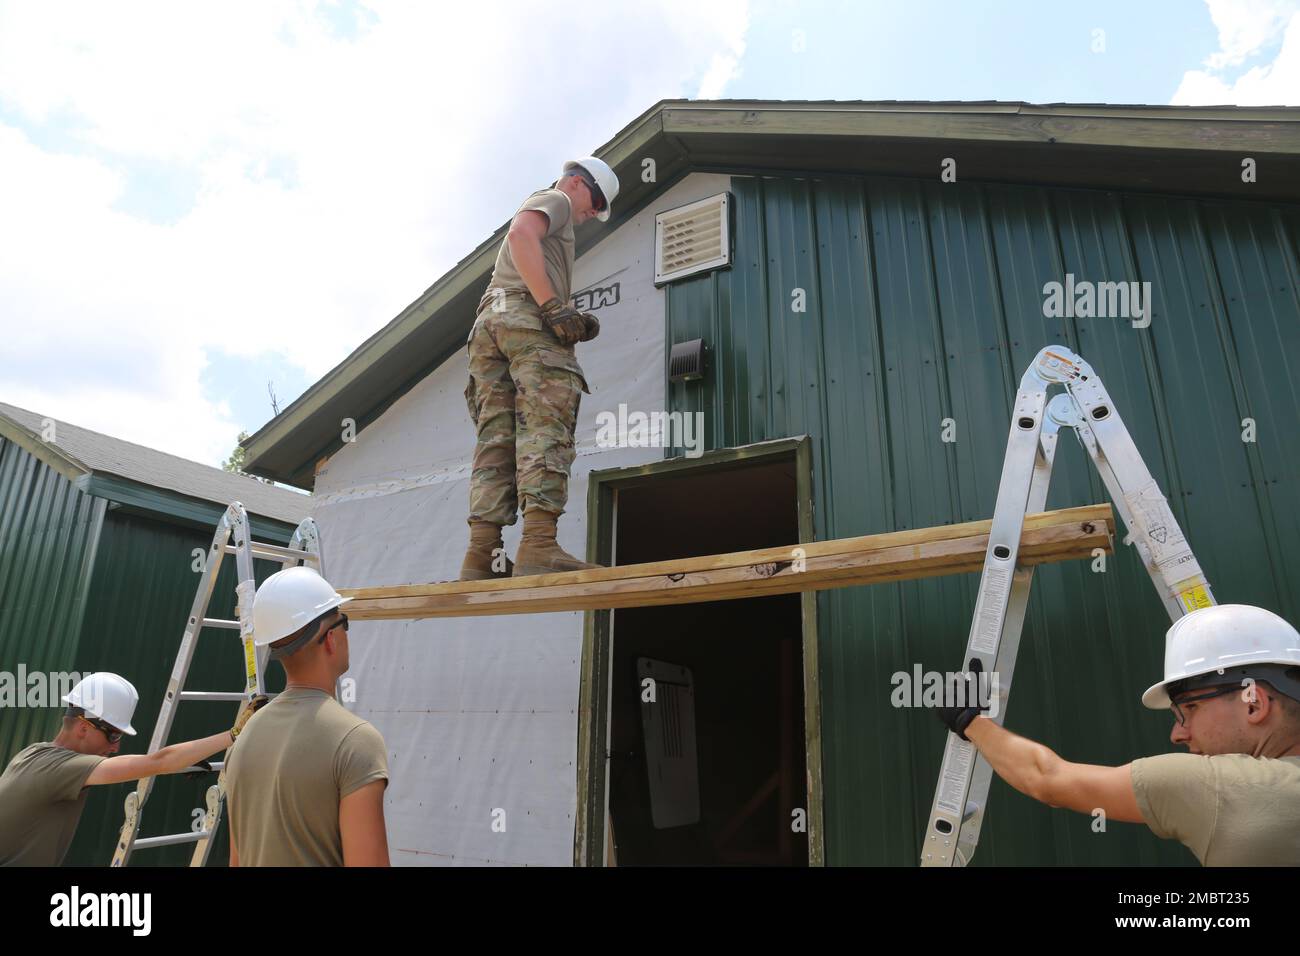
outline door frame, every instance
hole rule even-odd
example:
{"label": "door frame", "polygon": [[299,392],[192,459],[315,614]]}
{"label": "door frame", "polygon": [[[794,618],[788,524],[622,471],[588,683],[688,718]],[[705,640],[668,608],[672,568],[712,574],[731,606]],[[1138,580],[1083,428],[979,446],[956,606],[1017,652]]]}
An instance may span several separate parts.
{"label": "door frame", "polygon": [[[798,543],[815,541],[811,437],[803,435],[706,452],[697,458],[679,457],[630,467],[593,470],[588,477],[587,512],[587,553],[606,566],[612,559],[616,491],[679,472],[720,472],[788,458],[795,462]],[[610,725],[611,609],[585,611],[578,720],[577,805],[574,845],[574,866],[605,866],[607,842],[605,823],[608,804],[608,737]],[[820,688],[818,653],[817,593],[813,591],[800,592],[801,605],[808,846],[808,865],[824,866],[824,833]]]}

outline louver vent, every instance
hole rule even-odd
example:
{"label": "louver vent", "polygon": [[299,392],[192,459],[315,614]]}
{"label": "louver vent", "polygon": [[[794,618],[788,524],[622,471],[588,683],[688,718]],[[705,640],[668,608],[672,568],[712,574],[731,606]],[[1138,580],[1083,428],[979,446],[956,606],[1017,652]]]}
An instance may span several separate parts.
{"label": "louver vent", "polygon": [[729,194],[724,193],[656,215],[656,284],[662,284],[682,277],[725,266],[730,264]]}

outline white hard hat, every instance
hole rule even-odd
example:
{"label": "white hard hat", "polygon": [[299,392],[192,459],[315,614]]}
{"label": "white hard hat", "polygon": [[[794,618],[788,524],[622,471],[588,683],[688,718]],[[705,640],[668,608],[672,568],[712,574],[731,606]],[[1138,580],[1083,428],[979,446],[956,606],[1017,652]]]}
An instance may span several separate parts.
{"label": "white hard hat", "polygon": [[119,675],[108,672],[97,672],[88,675],[76,684],[62,700],[66,704],[80,708],[87,714],[101,720],[126,734],[136,735],[131,723],[139,698],[137,691],[131,683]]}
{"label": "white hard hat", "polygon": [[590,156],[564,162],[563,173],[567,175],[573,168],[580,167],[586,171],[597,184],[605,198],[605,208],[596,214],[596,218],[603,222],[609,219],[613,203],[619,192],[619,181],[611,167],[599,158]]}
{"label": "white hard hat", "polygon": [[273,574],[257,589],[253,606],[253,624],[254,644],[259,647],[268,645],[287,637],[328,612],[352,600],[339,595],[330,584],[311,568],[302,566],[284,569]]}
{"label": "white hard hat", "polygon": [[[1166,634],[1164,679],[1142,694],[1142,703],[1153,710],[1170,707],[1169,685],[1182,681],[1206,686],[1213,681],[1208,675],[1227,677],[1223,684],[1247,676],[1283,685],[1276,689],[1293,697],[1296,685],[1282,673],[1284,668],[1300,666],[1300,632],[1277,614],[1259,607],[1229,604],[1198,609],[1175,621]],[[1193,681],[1200,677],[1207,677],[1207,681]]]}

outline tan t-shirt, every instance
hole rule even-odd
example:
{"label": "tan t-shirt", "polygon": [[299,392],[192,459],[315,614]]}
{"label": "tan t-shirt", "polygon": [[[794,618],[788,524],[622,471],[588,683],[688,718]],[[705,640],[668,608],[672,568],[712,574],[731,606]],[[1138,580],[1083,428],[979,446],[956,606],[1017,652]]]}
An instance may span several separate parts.
{"label": "tan t-shirt", "polygon": [[[549,221],[549,228],[541,244],[547,275],[559,299],[567,303],[570,296],[572,275],[575,257],[575,249],[571,202],[565,193],[555,188],[547,188],[535,192],[528,197],[516,213],[528,210],[537,210],[545,213]],[[516,269],[507,238],[500,246],[493,274],[484,297],[490,296],[493,289],[528,292],[528,287]]]}
{"label": "tan t-shirt", "polygon": [[1131,778],[1140,811],[1151,830],[1159,837],[1177,839],[1186,845],[1204,866],[1300,866],[1300,757],[1256,758],[1242,753],[1210,756],[1175,753],[1134,760],[1131,766]]}
{"label": "tan t-shirt", "polygon": [[14,756],[0,779],[0,866],[56,866],[62,863],[77,828],[89,792],[85,782],[93,770],[107,757],[83,754],[46,742],[32,744]]}
{"label": "tan t-shirt", "polygon": [[338,818],[340,799],[369,783],[388,779],[385,740],[370,723],[348,712],[323,690],[291,687],[251,717],[228,756],[227,784],[232,834],[240,866],[342,866],[344,861]]}

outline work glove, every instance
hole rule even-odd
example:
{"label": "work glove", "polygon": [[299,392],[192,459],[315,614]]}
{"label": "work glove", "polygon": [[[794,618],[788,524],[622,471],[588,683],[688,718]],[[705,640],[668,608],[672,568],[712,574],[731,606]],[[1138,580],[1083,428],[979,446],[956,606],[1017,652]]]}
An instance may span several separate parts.
{"label": "work glove", "polygon": [[595,315],[588,313],[581,313],[581,316],[586,326],[585,332],[579,341],[583,342],[590,341],[598,336],[600,329],[599,321]]}
{"label": "work glove", "polygon": [[230,731],[232,738],[236,739],[254,713],[269,702],[269,696],[264,694],[254,696],[240,713],[235,724]]}
{"label": "work glove", "polygon": [[940,719],[953,734],[968,742],[965,731],[973,720],[983,711],[989,709],[987,704],[981,704],[979,696],[979,676],[982,672],[982,662],[977,658],[972,658],[966,678],[964,701],[963,706],[948,706],[935,709]]}
{"label": "work glove", "polygon": [[571,345],[581,340],[586,331],[587,326],[581,314],[571,307],[564,304],[557,297],[553,297],[541,307],[542,319],[550,330],[563,345]]}

